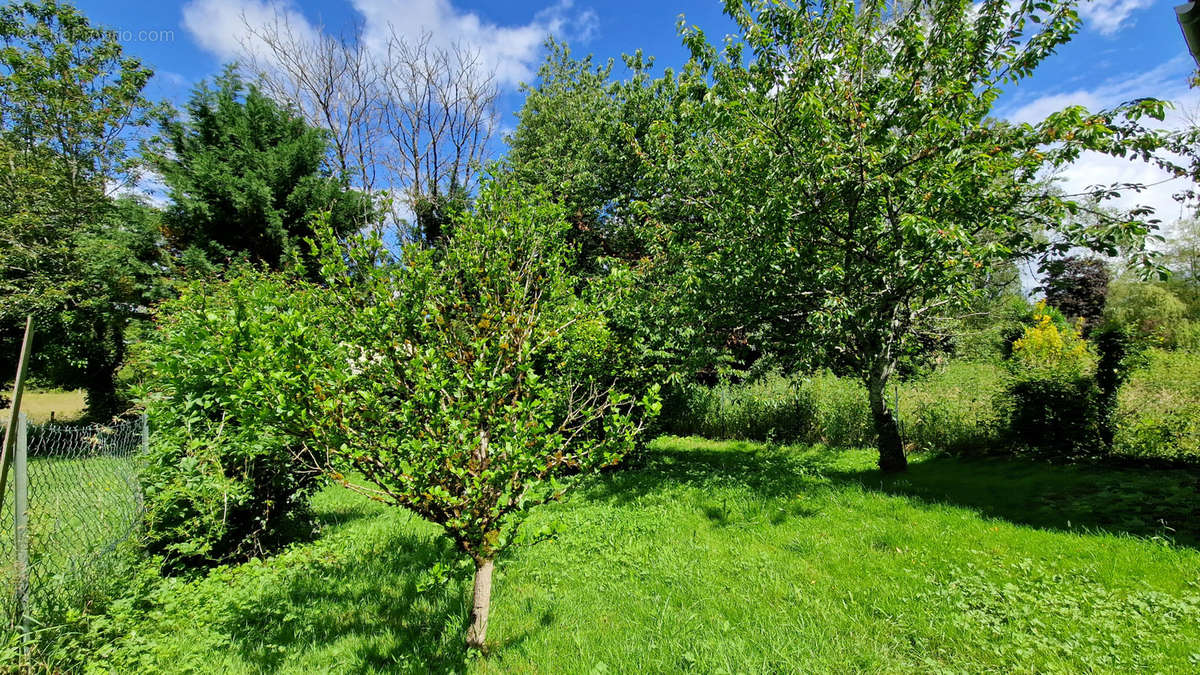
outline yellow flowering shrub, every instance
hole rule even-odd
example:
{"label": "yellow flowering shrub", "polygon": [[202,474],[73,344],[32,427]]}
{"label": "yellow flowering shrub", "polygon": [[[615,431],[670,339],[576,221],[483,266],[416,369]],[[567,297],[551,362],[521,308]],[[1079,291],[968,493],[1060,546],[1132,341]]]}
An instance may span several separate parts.
{"label": "yellow flowering shrub", "polygon": [[1015,446],[1049,456],[1089,456],[1102,453],[1105,449],[1101,432],[1099,390],[1094,380],[1095,356],[1080,333],[1080,326],[1064,326],[1056,323],[1044,302],[1038,302],[1034,312],[1034,324],[1026,328],[1023,335],[1013,343],[1011,366],[1013,377],[1009,379],[1004,398],[1008,413],[1008,428]]}
{"label": "yellow flowering shrub", "polygon": [[1046,310],[1045,300],[1037,302],[1034,312],[1034,325],[1027,327],[1022,337],[1014,341],[1012,350],[1014,361],[1023,368],[1037,371],[1046,370],[1064,373],[1082,374],[1094,364],[1094,357],[1080,331],[1082,320],[1074,326],[1063,329],[1054,323],[1052,317]]}

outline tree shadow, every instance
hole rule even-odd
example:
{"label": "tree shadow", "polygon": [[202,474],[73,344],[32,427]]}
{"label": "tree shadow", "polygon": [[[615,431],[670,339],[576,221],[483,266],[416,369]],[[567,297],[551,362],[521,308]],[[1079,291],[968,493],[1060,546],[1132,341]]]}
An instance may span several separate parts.
{"label": "tree shadow", "polygon": [[372,533],[370,546],[356,547],[351,555],[322,560],[320,552],[310,555],[248,602],[238,604],[225,625],[242,658],[262,672],[279,670],[286,657],[332,647],[348,661],[338,666],[348,671],[420,672],[462,672],[466,666],[463,636],[468,609],[462,580],[456,578],[443,586],[421,589],[420,582],[436,562],[448,560],[448,543],[435,538],[392,532],[381,541]]}
{"label": "tree shadow", "polygon": [[1175,469],[1118,467],[1101,464],[1056,464],[1035,460],[1004,458],[959,458],[934,455],[913,463],[905,474],[885,476],[876,471],[831,472],[830,478],[858,483],[867,489],[928,502],[968,507],[985,515],[1046,530],[1097,531],[1159,539],[1194,548],[1200,548],[1200,468]]}
{"label": "tree shadow", "polygon": [[589,499],[603,501],[623,506],[632,504],[642,497],[670,489],[672,485],[708,488],[742,487],[763,498],[788,497],[829,484],[828,474],[834,471],[840,456],[839,451],[820,447],[791,446],[784,448],[748,441],[715,442],[688,437],[673,447],[659,447],[645,450],[581,489],[582,495]]}
{"label": "tree shadow", "polygon": [[336,505],[324,505],[313,509],[313,519],[317,531],[323,534],[343,528],[363,519],[377,517],[379,514],[378,510],[368,508],[358,504],[338,504]]}
{"label": "tree shadow", "polygon": [[670,446],[648,449],[623,470],[610,473],[583,490],[589,498],[624,504],[676,484],[698,487],[741,486],[765,499],[791,496],[853,483],[865,489],[933,504],[945,504],[969,508],[987,516],[1042,529],[1066,531],[1092,530],[1159,538],[1192,548],[1200,547],[1200,467],[1162,469],[1094,464],[1059,464],[1019,458],[966,459],[947,456],[915,456],[906,474],[886,475],[876,470],[847,469],[862,462],[847,462],[839,450],[801,446],[779,447],[747,442],[714,443],[697,439],[682,439]]}

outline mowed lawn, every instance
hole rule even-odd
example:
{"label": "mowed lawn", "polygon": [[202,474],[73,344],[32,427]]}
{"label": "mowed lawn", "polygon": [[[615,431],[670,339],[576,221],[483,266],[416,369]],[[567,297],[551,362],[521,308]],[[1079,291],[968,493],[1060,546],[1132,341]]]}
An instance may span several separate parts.
{"label": "mowed lawn", "polygon": [[873,453],[667,437],[619,470],[592,479],[566,503],[539,511],[528,526],[561,525],[557,538],[511,553],[498,567],[489,636],[493,646],[487,659],[464,659],[461,644],[469,579],[433,587],[426,572],[447,548],[430,525],[331,486],[315,502],[325,527],[322,537],[264,561],[221,569],[198,581],[168,580],[144,601],[124,607],[110,627],[111,641],[89,667],[98,671],[219,672],[474,672],[478,673],[793,672],[1197,672],[1200,668],[1200,480],[1195,473],[1058,466],[1021,462],[917,458],[908,475],[885,479],[873,469]]}
{"label": "mowed lawn", "polygon": [[[83,390],[66,391],[60,390],[26,390],[22,395],[22,410],[32,422],[41,423],[50,421],[52,412],[56,421],[74,421],[84,414],[86,407],[85,396]],[[10,408],[0,409],[0,422],[8,421],[10,415]],[[11,396],[11,384],[2,389],[6,396]]]}

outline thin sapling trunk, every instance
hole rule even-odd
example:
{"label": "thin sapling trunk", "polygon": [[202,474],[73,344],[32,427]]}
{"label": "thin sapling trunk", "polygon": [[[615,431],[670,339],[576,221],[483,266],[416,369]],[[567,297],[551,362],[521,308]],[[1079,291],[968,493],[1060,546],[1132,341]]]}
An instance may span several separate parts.
{"label": "thin sapling trunk", "polygon": [[492,588],[492,580],[494,565],[494,558],[476,560],[476,570],[474,579],[473,602],[466,639],[468,649],[485,650],[486,635]]}

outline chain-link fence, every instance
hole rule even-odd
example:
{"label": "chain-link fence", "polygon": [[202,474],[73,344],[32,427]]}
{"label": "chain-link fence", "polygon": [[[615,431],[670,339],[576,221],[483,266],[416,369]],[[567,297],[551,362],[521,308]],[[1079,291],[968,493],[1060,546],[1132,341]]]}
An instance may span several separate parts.
{"label": "chain-link fence", "polygon": [[143,513],[138,478],[138,463],[148,437],[145,416],[121,418],[110,424],[27,424],[13,455],[12,478],[0,509],[0,562],[5,573],[4,627],[37,631],[39,626],[50,624],[70,610],[83,608],[97,595],[111,590],[113,575],[131,560],[135,536]]}

